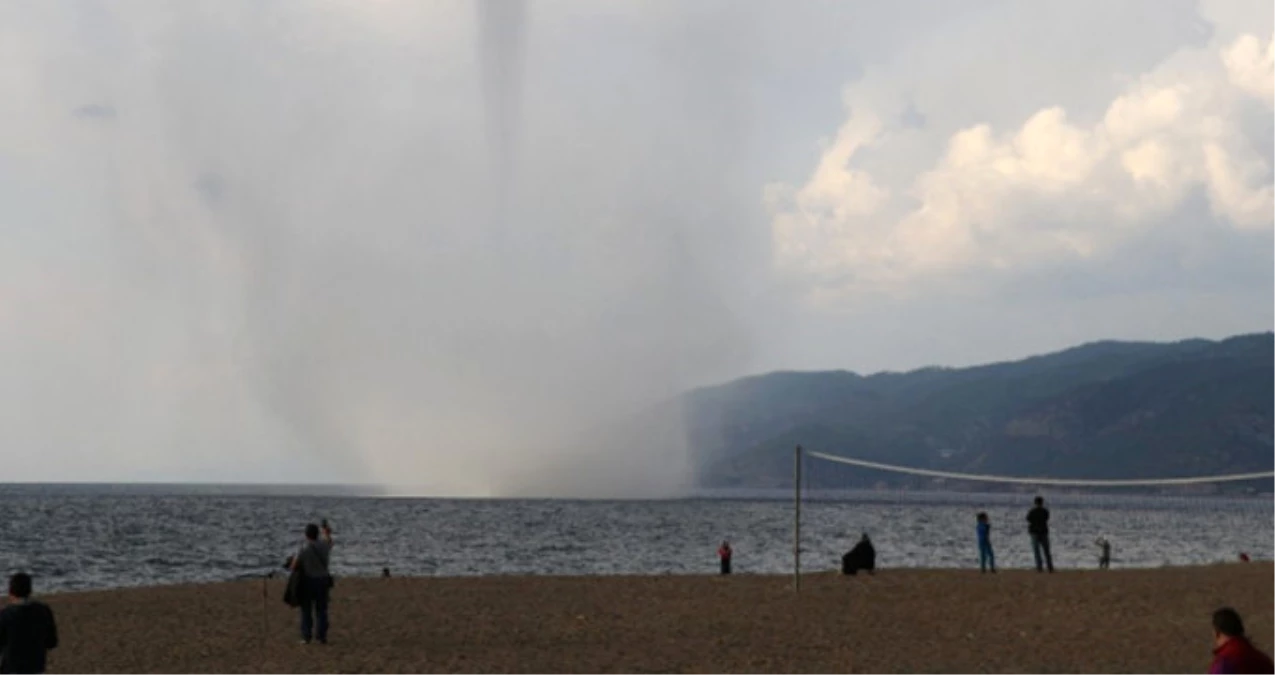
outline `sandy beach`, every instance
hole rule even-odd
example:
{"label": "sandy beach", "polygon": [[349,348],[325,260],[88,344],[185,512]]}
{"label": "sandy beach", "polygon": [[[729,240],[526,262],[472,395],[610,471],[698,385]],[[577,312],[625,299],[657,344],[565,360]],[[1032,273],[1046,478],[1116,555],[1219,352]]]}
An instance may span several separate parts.
{"label": "sandy beach", "polygon": [[1152,570],[1064,571],[1049,576],[1015,569],[992,576],[957,570],[885,570],[873,576],[844,577],[827,573],[805,576],[800,595],[793,592],[790,578],[741,575],[727,578],[682,576],[566,578],[530,577],[340,579],[333,593],[331,645],[298,645],[296,613],[281,602],[283,579],[46,595],[60,623],[63,644],[51,655],[51,672],[1206,672],[1210,657],[1210,612],[1226,604],[1240,610],[1256,643],[1268,653],[1272,645],[1273,569],[1269,562]]}

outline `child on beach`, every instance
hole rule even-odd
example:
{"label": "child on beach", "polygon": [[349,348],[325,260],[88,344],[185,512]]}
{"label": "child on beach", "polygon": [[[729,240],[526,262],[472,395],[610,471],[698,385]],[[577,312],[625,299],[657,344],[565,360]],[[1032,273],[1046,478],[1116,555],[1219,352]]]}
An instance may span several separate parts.
{"label": "child on beach", "polygon": [[720,575],[731,575],[731,566],[732,550],[729,542],[724,540],[721,544],[718,551],[720,562]]}
{"label": "child on beach", "polygon": [[1100,537],[1096,543],[1100,548],[1099,569],[1109,569],[1111,560],[1111,546],[1109,541],[1104,537]]}
{"label": "child on beach", "polygon": [[979,512],[976,517],[976,529],[979,552],[980,568],[980,573],[986,573],[990,567],[991,573],[995,573],[994,553],[990,541],[990,524],[988,516],[985,512]]}

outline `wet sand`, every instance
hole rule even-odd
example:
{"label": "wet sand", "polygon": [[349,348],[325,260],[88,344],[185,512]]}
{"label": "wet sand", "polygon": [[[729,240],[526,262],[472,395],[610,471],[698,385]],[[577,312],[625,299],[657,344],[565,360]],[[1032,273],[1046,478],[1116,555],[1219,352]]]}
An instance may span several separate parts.
{"label": "wet sand", "polygon": [[1064,571],[1050,576],[1019,570],[984,576],[973,570],[885,570],[873,576],[844,577],[826,573],[805,577],[800,595],[793,593],[790,578],[762,576],[539,578],[535,577],[339,579],[333,595],[331,645],[299,645],[296,612],[282,604],[283,579],[266,582],[263,624],[263,581],[56,594],[43,597],[56,611],[63,643],[51,656],[51,672],[999,672],[1206,672],[1210,659],[1210,614],[1219,605],[1239,609],[1255,642],[1268,653],[1272,645],[1273,568],[1270,562],[1152,570]]}

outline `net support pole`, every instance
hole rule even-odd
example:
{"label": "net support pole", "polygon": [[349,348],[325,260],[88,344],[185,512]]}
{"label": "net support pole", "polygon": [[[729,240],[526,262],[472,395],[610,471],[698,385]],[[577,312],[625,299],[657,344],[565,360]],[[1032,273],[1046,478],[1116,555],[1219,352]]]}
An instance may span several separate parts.
{"label": "net support pole", "polygon": [[269,575],[263,575],[262,580],[262,596],[263,600],[262,607],[262,643],[265,645],[269,631],[268,622],[268,612],[267,608],[268,592],[268,583]]}
{"label": "net support pole", "polygon": [[801,569],[800,564],[801,542],[800,538],[801,522],[801,480],[802,448],[798,444],[794,451],[794,501],[795,505],[794,514],[793,572],[794,576],[794,591],[800,591],[800,577]]}

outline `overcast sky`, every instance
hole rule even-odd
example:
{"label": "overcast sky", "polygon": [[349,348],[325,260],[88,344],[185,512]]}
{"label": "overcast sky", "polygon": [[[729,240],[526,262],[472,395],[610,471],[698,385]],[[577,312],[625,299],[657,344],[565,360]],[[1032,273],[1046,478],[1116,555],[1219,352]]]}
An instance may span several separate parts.
{"label": "overcast sky", "polygon": [[438,494],[585,493],[584,483],[651,495],[686,477],[686,448],[674,447],[678,419],[606,447],[573,448],[571,439],[698,385],[771,369],[902,369],[1014,359],[1101,338],[1173,340],[1269,330],[1274,323],[1272,3],[1257,0],[886,2],[508,0],[482,8],[470,2],[10,0],[0,4],[0,431],[5,480],[368,480],[409,483]]}

